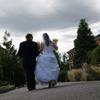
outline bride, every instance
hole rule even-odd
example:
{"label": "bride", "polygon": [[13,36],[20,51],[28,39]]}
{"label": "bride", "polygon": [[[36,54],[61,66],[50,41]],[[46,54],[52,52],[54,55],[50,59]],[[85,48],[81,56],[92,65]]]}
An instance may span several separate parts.
{"label": "bride", "polygon": [[60,69],[59,70],[59,65],[58,65],[56,57],[53,51],[54,49],[58,49],[57,45],[53,43],[50,39],[48,34],[46,33],[44,33],[43,36],[43,43],[41,45],[41,52],[39,56],[37,58],[36,70],[35,71],[36,80],[41,83],[49,83],[49,88],[50,88],[55,86],[57,81]]}

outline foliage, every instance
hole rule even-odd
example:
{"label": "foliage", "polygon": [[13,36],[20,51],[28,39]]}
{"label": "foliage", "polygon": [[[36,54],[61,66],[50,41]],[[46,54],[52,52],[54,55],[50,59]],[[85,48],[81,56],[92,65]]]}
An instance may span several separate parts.
{"label": "foliage", "polygon": [[2,57],[3,53],[3,49],[0,45],[0,80],[4,79],[3,78],[3,67],[1,63],[2,63]]}
{"label": "foliage", "polygon": [[90,64],[95,65],[99,65],[100,63],[100,47],[99,46],[94,49],[93,50],[90,54],[89,59],[90,57]]}
{"label": "foliage", "polygon": [[60,68],[61,64],[61,60],[60,53],[54,50],[55,51],[53,51],[56,57],[57,61],[59,65]]}
{"label": "foliage", "polygon": [[65,53],[62,58],[62,60],[60,66],[60,70],[59,81],[63,82],[68,81],[67,72],[69,70],[69,66],[67,62],[67,57],[66,53]]}
{"label": "foliage", "polygon": [[75,49],[74,64],[77,68],[80,68],[82,65],[82,63],[87,62],[88,62],[88,53],[87,55],[88,51],[89,51],[93,50],[96,46],[96,43],[92,32],[91,31],[91,30],[88,25],[88,23],[84,20],[86,19],[81,19],[80,22],[79,27],[77,33],[77,37],[75,41],[74,40]]}
{"label": "foliage", "polygon": [[68,77],[69,81],[89,81],[100,80],[100,67],[89,65],[87,65],[89,66],[85,68],[73,69],[68,71]]}
{"label": "foliage", "polygon": [[73,69],[68,71],[68,79],[71,81],[86,81],[87,79],[87,75],[86,71],[81,68],[77,69]]}
{"label": "foliage", "polygon": [[98,75],[96,71],[90,67],[89,69],[88,67],[87,74],[88,72],[88,77],[87,77],[89,81],[97,80],[98,79]]}
{"label": "foliage", "polygon": [[24,76],[24,70],[21,64],[21,60],[19,58],[19,62],[17,64],[19,65],[16,66],[14,78],[14,84],[16,87],[20,86],[24,86],[25,82],[25,76],[24,78],[25,74]]}
{"label": "foliage", "polygon": [[9,83],[5,81],[0,81],[0,87],[8,85]]}
{"label": "foliage", "polygon": [[[15,84],[19,84],[20,86],[21,82],[23,85],[25,81],[24,78],[24,73],[23,69],[21,65],[21,63],[19,63],[19,60],[16,53],[16,49],[15,49],[13,44],[12,43],[12,39],[10,39],[10,33],[9,33],[6,31],[3,38],[3,42],[2,45],[3,43],[2,50],[3,48],[1,56],[0,55],[1,60],[0,58],[1,63],[0,63],[2,67],[1,66],[2,70],[2,74],[3,78],[2,79],[3,81],[7,81],[8,83],[13,84],[16,86],[19,86]],[[19,78],[16,78],[17,73],[18,74],[20,75]],[[23,77],[23,80],[20,78]]]}
{"label": "foliage", "polygon": [[[54,49],[53,51],[57,59],[59,66],[60,68],[61,61],[60,52],[59,54],[58,50]],[[56,38],[51,41],[57,46],[58,38],[57,40]]]}
{"label": "foliage", "polygon": [[[66,52],[63,56],[61,61],[61,56],[59,52],[56,50],[54,50],[54,53],[56,57],[60,68],[60,72],[58,81],[59,81],[63,82],[68,81],[67,74],[67,72],[68,66]],[[54,42],[57,46],[58,39],[53,39],[53,44]]]}

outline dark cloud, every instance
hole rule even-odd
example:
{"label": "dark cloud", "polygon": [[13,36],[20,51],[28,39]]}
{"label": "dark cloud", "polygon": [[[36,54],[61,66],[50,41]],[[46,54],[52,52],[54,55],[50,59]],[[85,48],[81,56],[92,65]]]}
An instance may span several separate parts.
{"label": "dark cloud", "polygon": [[[82,18],[86,18],[89,23],[94,23],[100,21],[100,11],[96,9],[93,1],[89,0],[54,0],[54,2],[53,3],[49,2],[51,4],[49,8],[49,4],[47,6],[46,3],[47,3],[46,0],[44,0],[42,1],[46,1],[42,4],[41,5],[41,0],[37,1],[40,2],[39,4],[33,0],[29,0],[29,2],[24,2],[27,0],[21,0],[23,1],[17,0],[1,0],[0,3],[1,8],[0,13],[0,28],[3,28],[18,32],[22,32],[46,30],[55,30],[62,29],[70,27],[73,27],[78,25],[80,19]],[[37,5],[37,6],[34,4],[35,2]],[[97,0],[94,2],[96,3]],[[32,4],[33,2],[33,6]],[[50,0],[47,0],[48,1]]]}

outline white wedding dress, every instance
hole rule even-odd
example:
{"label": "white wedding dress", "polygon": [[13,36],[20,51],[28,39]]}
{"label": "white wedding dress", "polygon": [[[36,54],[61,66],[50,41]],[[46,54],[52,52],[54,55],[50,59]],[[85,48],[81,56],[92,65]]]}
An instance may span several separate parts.
{"label": "white wedding dress", "polygon": [[60,69],[58,64],[57,61],[55,54],[53,52],[53,48],[52,43],[48,46],[47,47],[44,43],[44,48],[42,53],[37,57],[37,62],[35,71],[35,75],[37,82],[47,83],[51,80],[56,80],[57,81]]}

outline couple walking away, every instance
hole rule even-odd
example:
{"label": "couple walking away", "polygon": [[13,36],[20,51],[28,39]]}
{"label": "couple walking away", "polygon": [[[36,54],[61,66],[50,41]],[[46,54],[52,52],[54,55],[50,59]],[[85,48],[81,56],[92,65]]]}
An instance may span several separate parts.
{"label": "couple walking away", "polygon": [[36,81],[40,83],[45,83],[49,84],[49,88],[54,87],[56,84],[58,78],[59,72],[60,68],[59,70],[59,65],[58,65],[56,57],[53,51],[55,50],[53,49],[58,49],[57,45],[53,42],[50,39],[48,34],[46,33],[43,34],[43,43],[40,44],[42,45],[40,45],[33,41],[33,37],[30,33],[26,35],[26,41],[25,41],[21,43],[20,42],[19,52],[18,50],[18,55],[22,58],[23,62],[23,66],[26,74],[27,83],[27,87],[29,91],[34,90],[36,87]]}

